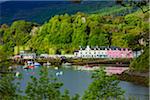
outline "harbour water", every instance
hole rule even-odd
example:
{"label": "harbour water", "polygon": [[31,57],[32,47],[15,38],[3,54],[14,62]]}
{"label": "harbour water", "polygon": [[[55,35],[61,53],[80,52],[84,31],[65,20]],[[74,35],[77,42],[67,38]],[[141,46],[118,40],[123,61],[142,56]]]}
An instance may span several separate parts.
{"label": "harbour water", "polygon": [[[83,95],[85,90],[87,89],[89,84],[92,82],[91,75],[92,72],[90,71],[83,71],[75,70],[71,68],[61,68],[57,70],[52,68],[50,68],[49,71],[50,74],[58,78],[59,81],[63,83],[63,85],[61,89],[62,93],[65,89],[69,90],[70,94],[71,95],[75,95],[77,93],[81,96]],[[119,85],[121,86],[121,87],[125,92],[125,97],[133,96],[137,98],[135,99],[142,100],[149,100],[148,98],[149,92],[149,88],[145,87],[139,85],[124,81],[121,81]],[[18,71],[22,73],[23,77],[23,79],[21,81],[21,88],[24,90],[27,85],[27,82],[31,81],[30,78],[30,76],[38,76],[38,74],[40,70],[40,68],[37,68],[33,70],[29,70],[27,71],[21,68],[19,68]],[[56,73],[61,71],[62,73],[63,71],[63,74],[58,76],[56,76]]]}

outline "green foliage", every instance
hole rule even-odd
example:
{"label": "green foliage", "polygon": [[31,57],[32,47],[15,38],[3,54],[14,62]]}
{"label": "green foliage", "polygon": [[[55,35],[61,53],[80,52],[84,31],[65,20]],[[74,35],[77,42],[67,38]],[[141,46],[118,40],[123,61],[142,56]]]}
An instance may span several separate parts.
{"label": "green foliage", "polygon": [[16,45],[22,45],[28,41],[30,36],[29,37],[30,30],[31,32],[32,26],[33,24],[31,22],[27,22],[22,20],[18,21],[15,21],[11,26],[9,31],[11,36],[13,37],[13,40],[11,41],[14,41]]}
{"label": "green foliage", "polygon": [[109,43],[107,38],[107,34],[102,33],[95,35],[91,35],[89,41],[89,43],[87,43],[91,46],[95,46],[97,45],[104,46],[108,46],[108,42]]}
{"label": "green foliage", "polygon": [[113,98],[118,98],[123,95],[124,92],[121,89],[118,85],[119,81],[114,77],[116,76],[110,76],[106,75],[106,71],[105,73],[104,69],[100,69],[96,71],[95,71],[92,76],[93,80],[93,81],[89,86],[88,90],[86,90],[84,95],[82,99],[85,100],[103,100],[103,99],[105,100]]}
{"label": "green foliage", "polygon": [[3,45],[6,45],[4,46],[6,51],[10,51],[13,52],[14,46],[18,45],[16,46],[24,45],[31,37],[30,33],[33,27],[34,26],[38,26],[35,24],[30,22],[22,21],[24,20],[21,20],[13,22],[11,26],[9,28],[7,25],[7,28],[5,24],[1,26],[0,30],[3,30],[1,31],[0,32],[1,36],[2,34],[2,39],[0,39],[0,43],[2,40]]}
{"label": "green foliage", "polygon": [[136,26],[141,24],[141,18],[140,17],[133,14],[130,14],[125,16],[125,21],[128,25],[132,25]]}
{"label": "green foliage", "polygon": [[138,58],[134,59],[130,65],[130,68],[134,71],[147,72],[149,71],[149,47],[146,47],[144,50],[144,51]]}
{"label": "green foliage", "polygon": [[0,71],[7,71],[10,64],[9,60],[8,59],[9,55],[10,57],[10,52],[9,51],[5,51],[4,47],[2,45],[0,48]]}
{"label": "green foliage", "polygon": [[120,47],[126,47],[127,49],[128,45],[127,42],[125,39],[126,34],[119,35],[122,33],[113,33],[112,38],[112,45],[116,46],[116,45]]}
{"label": "green foliage", "polygon": [[[50,48],[52,48],[56,49],[56,50],[55,54],[57,51],[61,52],[62,50],[66,52],[71,53],[80,46],[84,46],[89,45],[94,46],[98,45],[99,46],[106,46],[110,45],[122,47],[128,47],[134,49],[138,49],[142,48],[141,44],[137,42],[145,35],[143,34],[148,34],[148,23],[144,21],[147,20],[146,14],[143,14],[141,18],[141,12],[136,13],[128,14],[125,16],[115,16],[96,14],[90,14],[88,15],[80,12],[76,14],[71,16],[67,14],[63,15],[57,15],[52,18],[46,23],[40,27],[36,35],[32,37],[33,38],[29,41],[28,41],[27,45],[29,45],[34,49],[38,51],[50,52],[51,54]],[[146,39],[143,40],[146,41]]]}
{"label": "green foliage", "polygon": [[9,75],[1,75],[0,84],[0,99],[3,100],[16,100],[17,98],[21,98],[21,96],[19,96],[17,92],[20,92],[18,85],[13,83],[14,77],[12,75],[8,74]]}

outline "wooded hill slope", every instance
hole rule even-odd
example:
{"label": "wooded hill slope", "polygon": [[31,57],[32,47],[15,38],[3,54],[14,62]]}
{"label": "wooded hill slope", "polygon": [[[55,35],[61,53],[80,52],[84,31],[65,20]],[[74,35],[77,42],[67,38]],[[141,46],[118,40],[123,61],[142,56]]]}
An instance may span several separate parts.
{"label": "wooded hill slope", "polygon": [[103,16],[99,14],[86,14],[80,12],[76,14],[71,16],[67,14],[63,15],[57,15],[52,18],[47,22],[41,26],[39,28],[29,41],[25,44],[40,52],[49,52],[49,48],[51,51],[52,49],[56,51],[57,52],[71,53],[75,50],[79,48],[79,46],[84,46],[88,45],[93,46],[107,46],[111,45],[112,46],[116,46],[130,48],[134,50],[141,49],[145,46],[148,39],[148,29],[149,31],[148,24],[148,13],[144,14],[141,12],[137,12],[130,14],[125,15],[127,16]]}

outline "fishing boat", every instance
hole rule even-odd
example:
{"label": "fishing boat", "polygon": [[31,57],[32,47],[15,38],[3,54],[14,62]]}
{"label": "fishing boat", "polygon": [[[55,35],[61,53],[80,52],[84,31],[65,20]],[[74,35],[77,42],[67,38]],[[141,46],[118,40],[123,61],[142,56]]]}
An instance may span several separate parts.
{"label": "fishing boat", "polygon": [[34,69],[36,67],[33,65],[31,65],[26,68],[30,69]]}
{"label": "fishing boat", "polygon": [[27,61],[23,67],[25,69],[31,69],[35,68],[34,63],[31,61]]}

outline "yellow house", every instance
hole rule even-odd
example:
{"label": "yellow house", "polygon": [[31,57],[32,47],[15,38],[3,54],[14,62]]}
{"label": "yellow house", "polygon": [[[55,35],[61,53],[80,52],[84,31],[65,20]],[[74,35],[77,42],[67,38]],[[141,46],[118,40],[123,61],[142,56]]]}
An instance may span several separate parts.
{"label": "yellow house", "polygon": [[20,53],[20,51],[26,50],[30,50],[31,49],[27,46],[15,46],[14,49],[14,55],[16,55]]}

